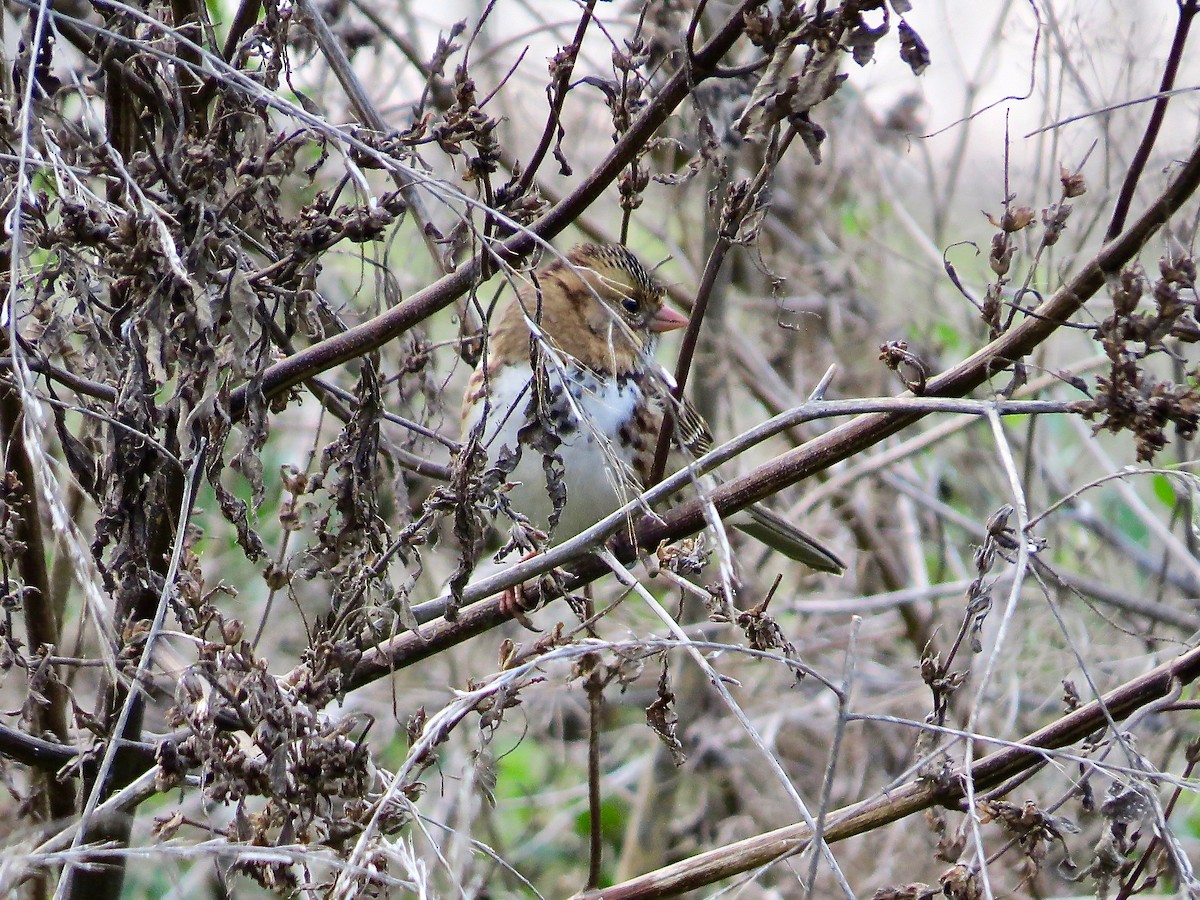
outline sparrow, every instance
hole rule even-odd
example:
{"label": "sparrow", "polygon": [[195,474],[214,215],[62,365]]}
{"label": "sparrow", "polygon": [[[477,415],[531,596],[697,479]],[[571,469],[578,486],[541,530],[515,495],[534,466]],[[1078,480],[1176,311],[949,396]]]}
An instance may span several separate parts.
{"label": "sparrow", "polygon": [[[584,243],[534,272],[491,316],[483,359],[468,383],[462,404],[463,437],[473,436],[487,452],[489,463],[507,472],[506,504],[556,545],[570,539],[636,497],[650,478],[658,437],[666,409],[675,408],[677,446],[672,454],[668,475],[711,448],[712,434],[695,408],[685,401],[678,405],[670,396],[668,376],[653,359],[660,334],[687,326],[688,317],[664,304],[665,289],[627,248],[621,245]],[[755,504],[726,522],[817,571],[841,574],[846,567],[836,555],[777,514]]]}

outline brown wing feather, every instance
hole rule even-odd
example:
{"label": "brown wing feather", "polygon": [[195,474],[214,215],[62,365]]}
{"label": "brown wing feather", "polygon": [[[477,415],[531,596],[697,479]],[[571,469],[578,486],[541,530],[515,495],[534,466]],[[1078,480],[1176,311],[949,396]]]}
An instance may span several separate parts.
{"label": "brown wing feather", "polygon": [[699,457],[710,451],[714,445],[714,439],[708,424],[691,401],[685,398],[678,409],[675,438],[682,448],[694,457]]}

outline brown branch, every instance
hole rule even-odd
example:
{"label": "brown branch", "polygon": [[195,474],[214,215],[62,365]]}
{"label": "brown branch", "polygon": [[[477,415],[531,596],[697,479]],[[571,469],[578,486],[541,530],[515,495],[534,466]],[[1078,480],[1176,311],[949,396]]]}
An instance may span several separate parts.
{"label": "brown branch", "polygon": [[1200,9],[1197,0],[1188,0],[1179,4],[1179,19],[1171,47],[1164,68],[1158,96],[1155,102],[1143,136],[1131,162],[1117,199],[1112,218],[1105,235],[1105,240],[1112,240],[1123,228],[1137,186],[1160,130],[1175,81],[1192,21]]}
{"label": "brown branch", "polygon": [[585,681],[584,687],[587,695],[589,716],[588,727],[588,799],[589,821],[589,862],[585,889],[594,889],[599,886],[601,874],[603,845],[600,744],[599,736],[602,727],[603,683],[598,671],[594,670]]}
{"label": "brown branch", "polygon": [[[689,318],[688,326],[683,338],[675,372],[675,386],[672,390],[672,395],[677,402],[681,401],[697,346],[706,310],[726,255],[732,244],[731,237],[723,232],[717,238],[709,255]],[[658,434],[654,460],[649,481],[650,486],[659,483],[665,471],[675,430],[675,418],[673,410],[668,408],[664,412],[663,421]]]}
{"label": "brown branch", "polygon": [[[48,377],[82,396],[89,396],[110,403],[116,402],[117,397],[116,389],[107,384],[88,380],[69,371],[55,366],[41,359],[27,358],[24,361],[28,369]],[[13,364],[11,356],[0,357],[0,370],[12,370]]]}
{"label": "brown branch", "polygon": [[234,54],[243,37],[254,25],[257,21],[262,8],[261,0],[243,0],[239,4],[222,47],[222,55],[226,62],[232,63]]}
{"label": "brown branch", "polygon": [[[262,10],[261,0],[243,0],[239,4],[224,41],[221,50],[221,58],[232,66],[236,64],[235,55],[244,36],[256,23]],[[206,80],[197,95],[196,103],[199,108],[206,108],[212,102],[221,84],[220,77],[211,77]]]}
{"label": "brown branch", "polygon": [[[0,431],[5,437],[0,447],[3,452],[3,472],[12,471],[20,485],[11,495],[11,514],[15,516],[13,538],[24,545],[17,562],[24,588],[21,601],[31,666],[36,666],[41,652],[51,652],[58,647],[61,635],[62,598],[52,594],[33,464],[28,454],[22,426],[23,407],[17,387],[6,380],[0,382]],[[34,703],[28,727],[31,733],[51,732],[65,746],[71,741],[67,713],[67,690],[52,666],[37,690],[45,699],[45,703]],[[73,784],[60,782],[49,775],[39,788],[45,802],[39,812],[45,819],[63,819],[75,813],[75,792]],[[8,349],[8,333],[0,330],[0,353]]]}
{"label": "brown branch", "polygon": [[[110,842],[117,847],[128,847],[134,822],[132,815],[87,818],[94,795],[101,802],[129,785],[146,771],[142,756],[130,748],[140,743],[148,699],[145,693],[131,685],[105,680],[96,701],[96,718],[103,722],[107,742],[120,742],[113,753],[105,752],[105,762],[112,762],[107,770],[101,767],[84,779],[85,806],[78,845]],[[149,507],[156,515],[145,527],[146,559],[149,570],[164,583],[172,582],[176,542],[181,542],[200,473],[204,449],[202,445],[192,471],[192,484],[186,484],[184,475],[172,467],[163,467],[160,505]],[[101,900],[122,897],[127,861],[123,856],[106,865],[67,867],[63,875],[65,885],[58,893],[67,900]],[[156,587],[146,584],[118,594],[114,621],[121,629],[126,623],[144,620],[161,624],[157,611],[165,601]],[[138,684],[150,660],[149,652],[144,651],[134,684]],[[189,505],[181,509],[186,489]],[[153,638],[147,637],[148,648]]]}
{"label": "brown branch", "polygon": [[179,123],[185,130],[195,135],[202,134],[207,130],[205,111],[206,104],[201,92],[200,80],[196,73],[202,71],[201,47],[204,39],[204,32],[209,24],[207,5],[201,0],[171,0],[173,32],[181,37],[175,51],[183,64],[177,68],[178,88],[183,101],[183,108],[188,121]]}
{"label": "brown branch", "polygon": [[[99,760],[94,756],[81,751],[74,747],[36,737],[6,725],[0,724],[0,755],[29,767],[49,773],[61,773],[64,778],[77,778],[81,775],[91,776],[95,773]],[[122,750],[138,761],[143,772],[155,764],[155,744],[140,741],[124,743]]]}
{"label": "brown branch", "polygon": [[[1008,746],[972,764],[974,791],[980,793],[1044,761],[1045,751],[1068,747],[1107,725],[1109,720],[1122,721],[1141,707],[1170,693],[1177,682],[1189,683],[1200,676],[1200,648],[1196,648],[1123,685],[1024,738],[1018,746]],[[670,896],[710,884],[778,861],[804,850],[813,834],[807,825],[799,824],[785,827],[697,855],[667,867],[582,897],[609,900]],[[822,836],[830,844],[878,828],[926,809],[960,803],[966,795],[965,782],[960,779],[950,787],[925,781],[912,782],[887,794],[857,803],[831,815]]]}
{"label": "brown branch", "polygon": [[44,772],[53,773],[63,766],[75,761],[78,755],[76,749],[70,746],[38,738],[6,725],[0,724],[0,754],[7,758]]}

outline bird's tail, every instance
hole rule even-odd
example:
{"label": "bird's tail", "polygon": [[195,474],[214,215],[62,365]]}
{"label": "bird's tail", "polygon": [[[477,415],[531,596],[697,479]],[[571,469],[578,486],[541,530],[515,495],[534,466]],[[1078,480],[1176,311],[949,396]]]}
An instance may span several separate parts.
{"label": "bird's tail", "polygon": [[762,506],[753,504],[729,520],[730,524],[761,542],[785,555],[818,571],[839,575],[844,574],[846,564],[830,550],[780,515]]}

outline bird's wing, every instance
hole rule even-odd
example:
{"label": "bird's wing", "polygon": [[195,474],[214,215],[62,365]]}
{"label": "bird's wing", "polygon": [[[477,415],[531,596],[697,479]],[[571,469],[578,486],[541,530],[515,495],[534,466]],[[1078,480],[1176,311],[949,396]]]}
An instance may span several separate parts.
{"label": "bird's wing", "polygon": [[692,402],[685,398],[678,406],[675,439],[692,457],[699,457],[710,451],[714,445],[714,439],[708,424]]}

